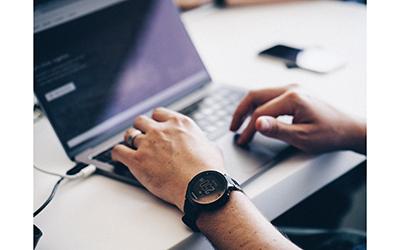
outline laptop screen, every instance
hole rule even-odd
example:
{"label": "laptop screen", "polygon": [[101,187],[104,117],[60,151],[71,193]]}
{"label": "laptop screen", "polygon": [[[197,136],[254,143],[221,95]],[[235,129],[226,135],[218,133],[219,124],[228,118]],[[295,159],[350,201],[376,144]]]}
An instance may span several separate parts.
{"label": "laptop screen", "polygon": [[69,156],[73,156],[94,140],[102,140],[130,125],[135,116],[159,105],[165,104],[188,93],[210,81],[209,76],[184,27],[174,4],[169,0],[69,0],[67,1],[50,1],[35,9],[34,62],[34,91]]}

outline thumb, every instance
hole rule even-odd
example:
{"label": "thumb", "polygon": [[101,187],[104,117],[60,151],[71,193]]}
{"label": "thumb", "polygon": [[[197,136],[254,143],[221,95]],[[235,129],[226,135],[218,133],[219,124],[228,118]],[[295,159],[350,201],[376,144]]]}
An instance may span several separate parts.
{"label": "thumb", "polygon": [[293,142],[296,136],[296,131],[294,127],[296,125],[293,125],[278,121],[276,118],[269,116],[260,116],[256,121],[256,129],[261,133],[266,136],[288,142],[289,144],[293,144]]}

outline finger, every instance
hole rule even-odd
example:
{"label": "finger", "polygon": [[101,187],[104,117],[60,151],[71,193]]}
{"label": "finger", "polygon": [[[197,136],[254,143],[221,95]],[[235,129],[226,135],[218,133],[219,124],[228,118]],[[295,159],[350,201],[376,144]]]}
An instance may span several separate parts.
{"label": "finger", "polygon": [[124,140],[126,144],[130,147],[134,149],[136,149],[140,146],[142,139],[143,135],[141,131],[134,128],[130,128],[125,132],[124,136]]}
{"label": "finger", "polygon": [[140,182],[142,178],[142,174],[140,170],[140,162],[135,159],[139,158],[137,156],[137,151],[134,150],[124,145],[120,144],[117,144],[112,150],[112,159],[115,161],[121,162],[122,163],[129,168],[129,169],[132,173],[139,181]]}
{"label": "finger", "polygon": [[269,116],[276,117],[280,115],[289,115],[293,114],[293,107],[289,101],[288,102],[285,95],[282,95],[266,103],[255,110],[253,114],[249,123],[242,133],[237,141],[237,144],[242,145],[247,143],[251,141],[256,131],[255,125],[258,117],[266,115]]}
{"label": "finger", "polygon": [[179,113],[169,109],[161,107],[154,109],[152,116],[153,119],[159,122],[165,122],[169,120],[173,117],[179,116],[182,114],[179,114]]}
{"label": "finger", "polygon": [[256,121],[256,130],[266,136],[284,141],[292,145],[298,145],[299,141],[298,135],[301,125],[293,124],[289,124],[279,121],[275,118],[270,116],[259,116]]}
{"label": "finger", "polygon": [[230,127],[231,132],[232,131],[237,131],[240,127],[249,113],[251,113],[255,107],[253,98],[251,94],[247,94],[242,100],[237,107],[233,115]]}
{"label": "finger", "polygon": [[135,167],[136,163],[137,164],[135,159],[136,155],[136,151],[124,145],[120,144],[118,144],[112,149],[111,154],[113,160],[116,161],[123,163],[125,165],[130,168],[130,169]]}
{"label": "finger", "polygon": [[135,120],[134,124],[134,128],[135,128],[143,132],[143,133],[147,133],[145,132],[152,129],[156,129],[158,126],[156,121],[150,118],[143,115],[139,115]]}
{"label": "finger", "polygon": [[287,85],[287,86],[276,88],[268,88],[260,90],[254,91],[249,92],[242,100],[239,104],[234,113],[231,124],[230,129],[232,131],[237,131],[240,127],[246,118],[248,114],[252,112],[255,108],[263,103],[267,102],[281,95],[290,88],[291,88],[295,85]]}

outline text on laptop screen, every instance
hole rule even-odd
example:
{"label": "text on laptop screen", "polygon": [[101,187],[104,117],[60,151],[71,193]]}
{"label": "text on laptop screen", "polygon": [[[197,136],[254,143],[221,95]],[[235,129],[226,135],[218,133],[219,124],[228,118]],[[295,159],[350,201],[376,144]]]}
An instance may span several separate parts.
{"label": "text on laptop screen", "polygon": [[209,77],[181,22],[176,9],[172,2],[167,0],[146,0],[112,1],[111,5],[104,7],[105,0],[101,0],[103,7],[74,19],[37,31],[34,38],[35,59],[34,64],[35,94],[44,107],[53,126],[64,147],[72,148],[128,121],[132,122],[132,117],[184,91],[205,83]]}

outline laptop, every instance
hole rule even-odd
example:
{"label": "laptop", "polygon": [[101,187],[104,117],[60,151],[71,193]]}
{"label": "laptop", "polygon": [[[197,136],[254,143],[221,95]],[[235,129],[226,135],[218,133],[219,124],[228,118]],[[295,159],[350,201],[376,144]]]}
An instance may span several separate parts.
{"label": "laptop", "polygon": [[223,151],[226,167],[231,176],[242,184],[257,174],[266,170],[281,156],[287,151],[288,145],[279,141],[257,135],[247,147],[237,147],[233,139],[234,135],[228,128],[235,108],[247,91],[226,85],[213,83],[180,18],[179,12],[171,0],[60,0],[58,1],[45,1],[35,6],[34,49],[34,92],[66,153],[72,161],[96,165],[98,173],[134,185],[141,185],[123,164],[112,161],[110,150],[118,143],[122,143],[124,130],[132,126],[134,118],[140,114],[149,114],[154,107],[163,106],[173,109],[191,117],[212,141],[216,143]]}

